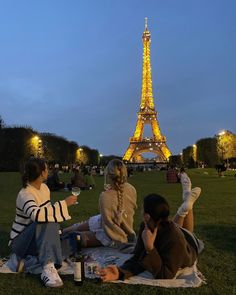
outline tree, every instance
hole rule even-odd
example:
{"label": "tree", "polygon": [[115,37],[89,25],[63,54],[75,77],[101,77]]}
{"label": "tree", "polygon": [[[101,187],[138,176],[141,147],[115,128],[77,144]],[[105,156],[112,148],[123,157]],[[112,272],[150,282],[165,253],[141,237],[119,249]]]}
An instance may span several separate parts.
{"label": "tree", "polygon": [[186,167],[191,168],[195,168],[196,166],[196,162],[195,158],[196,160],[195,151],[195,145],[193,146],[189,146],[184,149],[183,150],[183,162]]}
{"label": "tree", "polygon": [[221,160],[222,161],[226,160],[230,158],[236,157],[236,135],[231,132],[227,130],[227,131],[220,132],[219,134],[215,136],[217,141],[217,149],[219,157]]}
{"label": "tree", "polygon": [[112,160],[113,159],[118,159],[122,160],[122,157],[114,155],[107,155],[109,156],[104,156],[100,157],[100,165],[105,166],[109,163],[108,162]]}
{"label": "tree", "polygon": [[183,166],[182,158],[181,155],[171,155],[169,158],[169,165],[172,166],[179,167]]}
{"label": "tree", "polygon": [[29,158],[33,151],[32,139],[35,134],[35,130],[34,132],[31,128],[17,127],[8,127],[3,129],[1,136],[0,147],[0,170],[9,171],[19,171],[25,161]]}
{"label": "tree", "polygon": [[42,142],[44,153],[44,157],[47,161],[52,162],[59,163],[63,165],[68,164],[72,164],[76,162],[76,152],[78,147],[77,143],[68,141],[64,138],[50,133],[42,133],[40,136],[42,140]]}
{"label": "tree", "polygon": [[1,130],[5,127],[5,123],[1,116],[0,117],[0,130]]}
{"label": "tree", "polygon": [[217,164],[219,163],[219,158],[217,148],[217,139],[215,138],[205,138],[198,140],[196,144],[197,148],[197,160],[198,162],[202,162],[208,166],[209,167],[213,167]]}
{"label": "tree", "polygon": [[99,163],[99,154],[98,150],[89,148],[88,146],[81,146],[78,150],[77,155],[77,159],[78,163],[85,165],[98,165]]}

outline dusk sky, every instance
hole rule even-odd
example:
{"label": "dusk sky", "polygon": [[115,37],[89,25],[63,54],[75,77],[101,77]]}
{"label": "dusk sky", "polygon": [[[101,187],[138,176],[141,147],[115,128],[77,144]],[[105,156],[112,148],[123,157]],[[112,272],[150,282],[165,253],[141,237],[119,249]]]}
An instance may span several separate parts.
{"label": "dusk sky", "polygon": [[38,1],[26,0],[0,0],[0,114],[7,125],[27,125],[40,132],[55,133],[79,144],[98,149],[100,153],[107,155],[123,155],[135,128],[141,95],[142,71],[142,34],[144,30],[144,19],[148,16],[148,27],[151,34],[151,56],[153,91],[161,131],[167,138],[167,144],[173,154],[179,154],[186,146],[194,144],[199,138],[212,137],[222,129],[226,129],[236,133],[236,0],[117,0],[42,0]]}

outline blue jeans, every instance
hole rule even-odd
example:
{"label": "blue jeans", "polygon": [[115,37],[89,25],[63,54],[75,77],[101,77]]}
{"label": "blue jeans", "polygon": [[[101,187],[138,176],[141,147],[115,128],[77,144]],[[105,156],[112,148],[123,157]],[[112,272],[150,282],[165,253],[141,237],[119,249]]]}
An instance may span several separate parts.
{"label": "blue jeans", "polygon": [[77,233],[73,232],[65,235],[60,236],[59,231],[59,223],[37,223],[33,222],[25,228],[23,232],[18,235],[12,242],[11,246],[12,252],[16,254],[20,258],[24,258],[28,255],[37,256],[40,263],[42,267],[48,263],[53,262],[56,266],[60,266],[63,260],[75,254],[77,250],[77,244],[76,239]]}

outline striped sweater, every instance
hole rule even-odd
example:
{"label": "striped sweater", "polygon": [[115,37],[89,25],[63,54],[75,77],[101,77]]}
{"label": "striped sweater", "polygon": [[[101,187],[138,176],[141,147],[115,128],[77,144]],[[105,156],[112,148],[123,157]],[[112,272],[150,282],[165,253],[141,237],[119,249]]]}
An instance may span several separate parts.
{"label": "striped sweater", "polygon": [[21,189],[17,197],[16,204],[16,216],[11,229],[9,245],[10,245],[12,240],[18,236],[25,228],[28,225],[33,222],[61,222],[67,220],[71,218],[68,212],[68,208],[65,200],[59,201],[51,205],[50,196],[50,192],[46,184],[42,184],[39,190],[29,184],[26,188]]}

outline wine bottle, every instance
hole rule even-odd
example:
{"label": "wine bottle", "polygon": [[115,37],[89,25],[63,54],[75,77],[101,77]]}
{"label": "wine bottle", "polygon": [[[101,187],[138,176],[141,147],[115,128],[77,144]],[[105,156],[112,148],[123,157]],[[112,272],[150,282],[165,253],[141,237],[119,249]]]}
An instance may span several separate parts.
{"label": "wine bottle", "polygon": [[84,276],[84,261],[83,256],[81,252],[81,239],[80,235],[77,235],[77,253],[75,254],[74,271],[74,280],[75,284],[80,286],[83,284]]}

